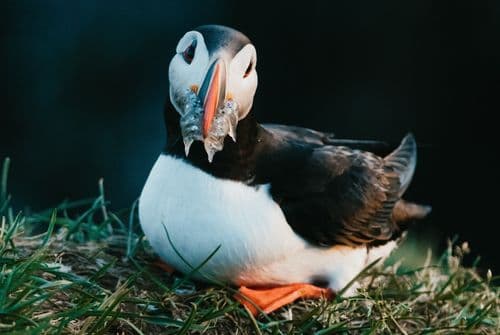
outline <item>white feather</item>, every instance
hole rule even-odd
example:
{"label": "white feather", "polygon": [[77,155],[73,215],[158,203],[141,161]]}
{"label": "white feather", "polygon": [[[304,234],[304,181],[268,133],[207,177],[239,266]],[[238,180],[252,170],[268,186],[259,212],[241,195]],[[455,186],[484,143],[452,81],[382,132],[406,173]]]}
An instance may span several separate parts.
{"label": "white feather", "polygon": [[[239,182],[216,178],[190,165],[186,161],[161,154],[151,171],[140,198],[139,214],[142,227],[153,248],[164,261],[185,273],[202,263],[220,245],[219,251],[203,266],[197,278],[207,276],[239,285],[277,285],[291,283],[306,283],[318,278],[329,281],[329,287],[335,290],[341,289],[365,267],[371,259],[387,256],[396,245],[390,243],[382,248],[369,249],[377,252],[372,258],[365,247],[355,248],[343,246],[324,248],[312,246],[295,233],[287,223],[282,211],[269,194],[269,186],[251,187]],[[185,263],[174,250],[173,245],[189,264]],[[166,229],[173,243],[168,241]]]}

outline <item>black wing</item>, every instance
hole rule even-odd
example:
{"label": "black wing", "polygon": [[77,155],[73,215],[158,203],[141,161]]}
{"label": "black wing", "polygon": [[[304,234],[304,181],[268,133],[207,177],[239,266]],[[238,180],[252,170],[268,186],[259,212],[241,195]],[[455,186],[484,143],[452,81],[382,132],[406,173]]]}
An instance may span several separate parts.
{"label": "black wing", "polygon": [[348,245],[356,245],[389,240],[398,228],[392,219],[393,208],[400,197],[402,188],[407,186],[414,170],[416,146],[413,136],[409,135],[405,138],[399,148],[385,159],[370,153],[341,146],[325,145],[317,145],[322,133],[305,130],[305,141],[301,134],[291,131],[292,135],[287,137],[283,131],[267,127],[266,130],[271,133],[275,143],[274,154],[268,156],[267,163],[281,168],[271,178],[271,194],[282,209],[289,224],[298,234],[313,243],[326,246],[340,243]]}

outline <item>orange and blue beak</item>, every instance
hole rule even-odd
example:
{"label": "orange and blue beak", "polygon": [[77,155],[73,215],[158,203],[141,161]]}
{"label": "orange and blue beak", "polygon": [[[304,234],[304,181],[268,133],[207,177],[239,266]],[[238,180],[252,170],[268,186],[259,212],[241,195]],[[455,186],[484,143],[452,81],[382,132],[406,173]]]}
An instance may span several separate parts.
{"label": "orange and blue beak", "polygon": [[210,66],[199,90],[198,95],[200,100],[203,104],[204,113],[202,123],[202,133],[204,138],[208,137],[212,124],[217,112],[224,102],[226,90],[226,67],[224,61],[221,59],[216,59]]}

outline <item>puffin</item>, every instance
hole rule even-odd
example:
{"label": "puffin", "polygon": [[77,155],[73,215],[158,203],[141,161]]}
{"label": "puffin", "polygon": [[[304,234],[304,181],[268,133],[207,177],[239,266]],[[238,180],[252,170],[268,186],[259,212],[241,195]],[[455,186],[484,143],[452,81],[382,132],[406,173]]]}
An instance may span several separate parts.
{"label": "puffin", "polygon": [[139,218],[144,234],[160,259],[174,269],[197,280],[219,282],[240,287],[235,297],[253,313],[269,313],[299,298],[330,298],[339,292],[346,296],[355,294],[359,284],[354,282],[358,274],[369,265],[389,256],[403,238],[408,222],[426,217],[432,208],[402,200],[415,171],[417,146],[413,135],[409,133],[395,150],[386,155],[379,155],[377,142],[338,139],[332,134],[294,126],[258,123],[251,111],[258,81],[256,49],[248,37],[235,29],[219,25],[204,25],[184,34],[179,41],[169,67],[169,100],[165,105],[166,144],[150,172],[139,199]]}

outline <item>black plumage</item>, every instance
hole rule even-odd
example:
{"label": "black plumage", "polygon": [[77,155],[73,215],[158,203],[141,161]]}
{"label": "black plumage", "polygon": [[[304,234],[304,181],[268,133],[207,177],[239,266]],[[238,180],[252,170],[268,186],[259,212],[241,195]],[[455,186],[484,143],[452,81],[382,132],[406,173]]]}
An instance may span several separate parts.
{"label": "black plumage", "polygon": [[246,45],[250,43],[250,41],[247,36],[236,30],[229,27],[217,25],[204,25],[196,28],[195,30],[199,32],[203,35],[206,46],[208,51],[211,52],[223,49],[227,52],[233,57],[239,51]]}

